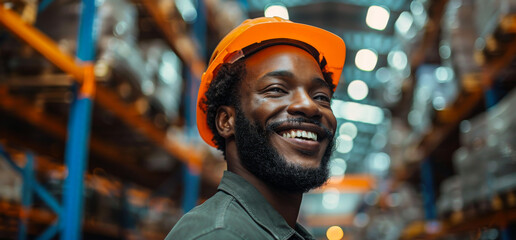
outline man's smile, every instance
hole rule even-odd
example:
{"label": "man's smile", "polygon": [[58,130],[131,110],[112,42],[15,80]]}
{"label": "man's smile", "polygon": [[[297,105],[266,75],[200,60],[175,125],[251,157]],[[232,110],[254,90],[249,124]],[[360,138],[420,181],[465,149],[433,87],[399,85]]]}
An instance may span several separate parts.
{"label": "man's smile", "polygon": [[292,148],[304,155],[315,155],[323,153],[320,148],[324,146],[323,141],[324,141],[333,135],[331,131],[325,127],[319,126],[321,124],[312,123],[312,121],[303,119],[290,119],[271,124],[268,129],[275,133],[273,136],[279,137],[282,141],[276,143],[286,142],[290,148]]}
{"label": "man's smile", "polygon": [[291,138],[280,136],[277,134],[273,134],[278,137],[289,145],[294,149],[300,153],[304,155],[311,156],[317,156],[321,151],[321,144],[320,142],[309,139],[304,138],[300,138],[294,137],[296,138],[289,137]]}
{"label": "man's smile", "polygon": [[285,138],[289,138],[298,139],[309,141],[317,141],[317,134],[309,131],[300,130],[296,130],[294,129],[282,133],[281,136]]}

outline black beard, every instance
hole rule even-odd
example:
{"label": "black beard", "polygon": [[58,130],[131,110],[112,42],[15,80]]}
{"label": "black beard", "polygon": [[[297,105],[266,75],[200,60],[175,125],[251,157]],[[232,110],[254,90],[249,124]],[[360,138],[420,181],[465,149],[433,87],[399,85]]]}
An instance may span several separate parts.
{"label": "black beard", "polygon": [[236,111],[235,134],[235,138],[238,154],[242,165],[250,172],[269,186],[281,191],[292,193],[304,193],[322,185],[329,179],[329,174],[328,163],[333,150],[333,134],[327,135],[330,140],[319,167],[315,168],[307,168],[289,163],[277,151],[271,144],[268,137],[276,133],[268,125],[265,130],[257,124],[253,124],[246,118],[241,110],[237,108]]}

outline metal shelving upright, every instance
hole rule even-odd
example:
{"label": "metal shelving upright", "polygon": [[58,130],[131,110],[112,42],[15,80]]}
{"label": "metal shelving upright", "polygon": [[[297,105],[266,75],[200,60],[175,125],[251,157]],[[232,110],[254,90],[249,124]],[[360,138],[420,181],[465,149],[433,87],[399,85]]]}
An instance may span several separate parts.
{"label": "metal shelving upright", "polygon": [[63,206],[63,210],[59,220],[63,226],[61,234],[61,239],[80,239],[83,213],[83,202],[84,178],[87,162],[92,109],[93,100],[95,89],[95,80],[94,69],[96,36],[94,22],[95,22],[96,4],[96,0],[82,0],[81,15],[79,25],[77,57],[79,64],[84,68],[84,78],[81,86],[77,87],[70,108],[70,113],[68,127],[68,134],[65,152],[65,163],[67,167],[67,176],[64,183]]}
{"label": "metal shelving upright", "polygon": [[[70,57],[62,53],[52,41],[44,35],[23,22],[16,14],[0,5],[0,20],[2,24],[46,57],[52,62],[79,81],[81,85],[71,105],[66,146],[66,155],[65,159],[68,170],[68,176],[66,177],[63,198],[63,205],[58,207],[57,201],[53,199],[50,200],[43,198],[46,202],[50,202],[59,219],[45,231],[38,239],[50,239],[60,231],[61,239],[80,239],[80,227],[82,223],[82,204],[83,182],[88,153],[89,133],[93,94],[95,89],[95,81],[93,67],[95,44],[94,34],[95,0],[82,0],[78,50],[77,52],[78,62],[77,66]],[[31,205],[31,185],[36,182],[33,176],[33,157],[29,153],[25,168],[22,172],[24,182],[22,202],[24,209]],[[19,239],[25,239],[27,230],[22,223],[19,232]],[[22,222],[28,220],[22,218]]]}
{"label": "metal shelving upright", "polygon": [[[147,120],[138,115],[133,107],[120,101],[112,92],[104,87],[95,85],[94,67],[95,55],[95,23],[96,1],[92,0],[82,0],[81,14],[78,38],[77,61],[72,57],[60,51],[56,43],[29,24],[24,23],[18,15],[0,4],[0,23],[13,33],[40,53],[47,59],[75,79],[74,85],[75,95],[70,107],[70,113],[68,121],[65,155],[65,162],[67,169],[67,176],[65,181],[62,207],[31,176],[33,169],[29,169],[31,165],[27,164],[23,170],[12,162],[14,167],[21,172],[28,187],[24,187],[24,196],[31,196],[30,190],[33,189],[51,208],[58,216],[58,220],[45,231],[38,239],[50,239],[59,232],[62,239],[80,239],[81,235],[84,177],[89,149],[91,117],[93,101],[111,112],[131,127],[135,129],[186,165],[184,172],[186,182],[184,200],[193,203],[183,205],[184,210],[188,210],[194,205],[198,195],[199,175],[202,160],[200,155],[193,146],[181,143],[179,140],[167,138],[166,134],[157,129]],[[152,15],[160,29],[164,31],[166,40],[173,46],[176,40],[169,24],[166,19],[159,11],[154,1],[143,1],[142,3]],[[199,81],[204,65],[199,55],[188,56],[178,53],[180,57],[188,66],[191,85],[195,88]],[[201,32],[205,31],[205,19],[203,15],[198,21],[201,25],[197,29]],[[1,104],[12,108],[7,99],[0,98]],[[26,229],[22,227],[20,232],[21,240],[26,234]],[[50,123],[59,136],[61,129]],[[30,197],[26,197],[24,205],[30,205]],[[190,96],[190,101],[195,101],[195,96]],[[28,153],[27,160],[32,159]]]}

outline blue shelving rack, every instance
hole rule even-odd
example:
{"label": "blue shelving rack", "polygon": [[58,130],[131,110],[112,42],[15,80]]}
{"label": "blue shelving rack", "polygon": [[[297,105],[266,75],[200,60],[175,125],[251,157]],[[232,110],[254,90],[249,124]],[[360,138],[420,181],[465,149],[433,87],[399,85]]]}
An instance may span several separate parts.
{"label": "blue shelving rack", "polygon": [[[69,63],[69,59],[60,55],[58,50],[54,49],[49,40],[43,37],[39,39],[29,39],[36,37],[40,37],[38,32],[33,31],[14,14],[0,5],[0,15],[2,15],[2,23],[19,35],[22,39],[32,41],[36,48],[57,65],[71,73],[75,77],[80,74],[82,78],[82,83],[77,85],[77,90],[71,106],[68,127],[65,158],[67,168],[62,205],[38,183],[34,175],[34,156],[31,152],[26,152],[26,165],[21,169],[12,159],[10,155],[0,145],[0,153],[10,164],[13,168],[21,174],[23,179],[22,196],[22,210],[18,238],[22,240],[27,238],[27,214],[23,214],[31,207],[34,193],[41,198],[58,216],[56,221],[52,224],[36,239],[40,240],[51,239],[58,233],[63,240],[81,239],[81,234],[84,176],[87,163],[89,143],[89,135],[92,106],[92,101],[95,89],[95,80],[93,70],[93,62],[95,58],[95,24],[96,0],[82,0],[81,7],[81,15],[78,40],[77,61],[78,68]],[[83,69],[82,73],[78,73],[76,69]]]}
{"label": "blue shelving rack", "polygon": [[[84,177],[87,166],[92,108],[94,99],[101,106],[112,110],[115,115],[123,118],[124,105],[117,102],[113,103],[113,98],[102,88],[95,88],[94,67],[96,41],[95,24],[97,1],[93,0],[82,0],[79,28],[76,60],[60,51],[56,44],[50,39],[31,26],[24,23],[18,15],[0,4],[0,23],[17,36],[34,48],[46,58],[75,79],[74,88],[74,98],[70,106],[70,113],[68,121],[65,154],[65,161],[67,174],[64,185],[62,204],[44,189],[34,178],[34,158],[32,153],[26,152],[26,164],[23,168],[16,165],[7,151],[0,146],[0,153],[23,178],[23,189],[22,206],[27,209],[31,206],[34,195],[42,199],[58,217],[37,239],[52,239],[58,234],[62,240],[75,239],[81,239],[81,230],[83,218],[83,203]],[[197,202],[200,177],[200,163],[201,157],[190,146],[166,139],[166,135],[149,126],[147,122],[136,119],[129,119],[127,124],[141,130],[148,138],[185,163],[184,173],[185,191],[183,201],[183,208],[185,212],[192,208]],[[165,39],[174,46],[174,36],[171,32],[169,23],[159,11],[154,1],[141,1],[151,14],[161,30],[165,32]],[[201,57],[195,56],[196,61],[186,63],[189,67],[189,82],[194,92],[198,87],[200,74],[199,69],[204,69],[204,64],[200,61]],[[202,47],[205,43],[206,19],[203,9],[195,25],[197,39]],[[19,239],[27,239],[26,219],[21,219],[20,224]],[[40,11],[50,5],[52,0],[45,0],[40,3]],[[203,1],[198,1],[200,8],[204,9]],[[189,102],[193,102],[196,98],[192,95]],[[195,107],[194,109],[190,116],[195,116]],[[194,124],[195,119],[190,119]]]}

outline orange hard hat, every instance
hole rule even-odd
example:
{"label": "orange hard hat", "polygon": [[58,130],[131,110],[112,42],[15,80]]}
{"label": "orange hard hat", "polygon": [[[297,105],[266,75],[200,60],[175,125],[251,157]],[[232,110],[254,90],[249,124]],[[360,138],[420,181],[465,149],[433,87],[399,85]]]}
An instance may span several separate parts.
{"label": "orange hard hat", "polygon": [[262,17],[246,20],[223,38],[214,51],[210,59],[208,69],[203,73],[197,99],[197,126],[202,139],[211,146],[217,147],[213,139],[214,134],[209,127],[207,120],[207,115],[204,111],[203,100],[212,80],[216,76],[216,72],[222,64],[235,61],[240,58],[245,57],[244,48],[261,43],[265,41],[276,40],[276,44],[282,44],[277,42],[285,41],[286,44],[292,41],[304,43],[317,51],[319,56],[318,62],[326,61],[325,70],[332,73],[332,80],[334,85],[337,86],[341,75],[345,59],[345,45],[343,40],[335,34],[319,28],[308,25],[296,23],[277,17]]}

